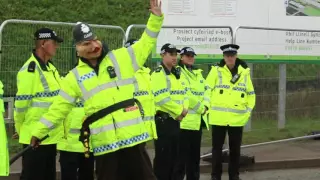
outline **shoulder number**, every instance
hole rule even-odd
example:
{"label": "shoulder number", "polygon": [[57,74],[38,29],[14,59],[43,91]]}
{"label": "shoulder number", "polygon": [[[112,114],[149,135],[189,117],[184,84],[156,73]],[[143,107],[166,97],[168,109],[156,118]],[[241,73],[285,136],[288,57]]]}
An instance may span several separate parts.
{"label": "shoulder number", "polygon": [[31,61],[28,66],[28,72],[35,72],[36,64],[34,61]]}

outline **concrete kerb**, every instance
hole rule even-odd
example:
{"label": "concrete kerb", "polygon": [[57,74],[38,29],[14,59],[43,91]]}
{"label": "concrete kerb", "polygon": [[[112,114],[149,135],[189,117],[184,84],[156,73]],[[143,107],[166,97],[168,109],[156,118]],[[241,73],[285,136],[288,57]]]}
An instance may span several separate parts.
{"label": "concrete kerb", "polygon": [[[249,166],[245,166],[240,168],[241,173],[242,172],[249,171],[253,172],[256,171],[270,170],[279,169],[292,169],[305,168],[320,167],[320,158],[307,158],[305,159],[293,159],[274,161],[264,161],[256,162],[256,163]],[[203,173],[211,173],[211,164],[209,163],[205,163],[200,165],[200,172]],[[228,164],[224,163],[223,166],[223,171],[227,173],[228,168]]]}
{"label": "concrete kerb", "polygon": [[[320,167],[320,158],[311,158],[307,159],[291,159],[287,160],[271,161],[265,161],[257,162],[254,164],[249,166],[243,167],[241,167],[240,171],[243,172],[250,171],[250,172],[267,170],[280,169],[294,169],[305,168]],[[11,172],[9,177],[0,177],[0,180],[19,180],[20,174],[20,172]],[[209,163],[204,163],[200,165],[200,172],[203,173],[211,173],[211,164]],[[228,164],[223,164],[223,171],[227,173],[228,165]],[[60,180],[60,171],[57,171],[57,180]]]}

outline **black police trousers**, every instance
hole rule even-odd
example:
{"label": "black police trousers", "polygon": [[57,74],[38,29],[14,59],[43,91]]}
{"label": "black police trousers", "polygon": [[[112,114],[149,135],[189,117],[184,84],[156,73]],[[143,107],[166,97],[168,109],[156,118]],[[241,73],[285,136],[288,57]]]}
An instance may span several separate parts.
{"label": "black police trousers", "polygon": [[91,153],[89,158],[85,158],[84,153],[62,151],[61,151],[60,152],[60,158],[61,176],[61,180],[94,180],[94,157],[92,153]]}
{"label": "black police trousers", "polygon": [[212,152],[212,177],[214,177],[218,180],[221,180],[222,170],[222,163],[223,159],[222,156],[222,149],[225,139],[226,134],[228,131],[229,141],[229,146],[230,152],[228,168],[229,179],[231,180],[232,178],[239,177],[240,150],[241,146],[243,127],[218,126],[214,125],[212,127],[212,147],[213,145]]}
{"label": "black police trousers", "polygon": [[135,146],[126,148],[113,152],[105,154],[99,156],[95,156],[96,166],[96,174],[97,180],[157,180],[152,170],[151,163],[149,158],[145,150],[145,144],[143,143]]}
{"label": "black police trousers", "polygon": [[174,175],[174,170],[176,166],[178,161],[179,145],[180,122],[170,117],[164,113],[155,116],[155,120],[157,131],[158,139],[154,141],[155,149],[155,156],[153,166],[155,174],[158,180],[175,180]]}
{"label": "black police trousers", "polygon": [[[24,153],[22,157],[22,170],[20,178],[20,180],[56,180],[56,145],[54,144],[52,145],[41,145],[37,148],[33,150],[33,149],[30,150]],[[23,148],[25,148],[29,145],[23,145]]]}
{"label": "black police trousers", "polygon": [[185,174],[186,176],[186,180],[199,180],[200,178],[200,164],[201,146],[202,128],[199,129],[201,130],[187,130],[181,129],[180,131],[179,146],[179,150],[177,166],[175,167],[174,178],[176,180],[184,180]]}

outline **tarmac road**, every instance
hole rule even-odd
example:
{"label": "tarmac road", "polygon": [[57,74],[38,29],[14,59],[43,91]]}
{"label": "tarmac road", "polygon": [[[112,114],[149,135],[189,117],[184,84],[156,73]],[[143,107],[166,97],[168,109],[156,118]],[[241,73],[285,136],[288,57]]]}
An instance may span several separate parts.
{"label": "tarmac road", "polygon": [[[300,169],[280,170],[263,171],[255,172],[249,172],[243,173],[239,176],[244,180],[319,180],[320,178],[320,168],[315,168],[317,169]],[[210,180],[210,174],[202,174],[200,179],[203,180]],[[227,174],[224,174],[222,180],[228,180],[228,178]]]}

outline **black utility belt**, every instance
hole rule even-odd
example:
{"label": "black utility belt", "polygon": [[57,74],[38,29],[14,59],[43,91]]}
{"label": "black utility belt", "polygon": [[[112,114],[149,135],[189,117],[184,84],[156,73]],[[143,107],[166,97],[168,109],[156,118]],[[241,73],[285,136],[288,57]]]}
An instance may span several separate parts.
{"label": "black utility belt", "polygon": [[155,116],[158,117],[160,117],[164,119],[167,119],[171,117],[172,116],[168,115],[170,114],[162,111],[157,111]]}
{"label": "black utility belt", "polygon": [[89,125],[110,114],[118,110],[132,106],[134,106],[136,102],[139,107],[139,108],[142,118],[144,118],[144,112],[142,108],[141,103],[136,99],[128,99],[109,106],[94,113],[85,119],[80,130],[80,133],[79,142],[80,140],[83,144],[85,148],[85,157],[87,157],[88,158],[90,153],[89,149],[90,149],[89,145],[89,141],[90,133]]}

